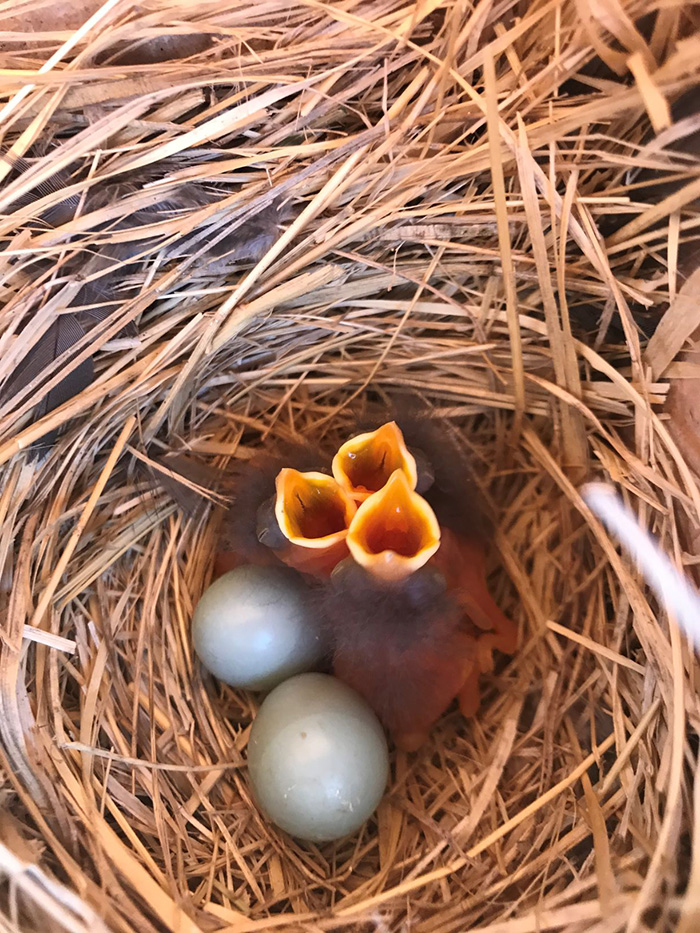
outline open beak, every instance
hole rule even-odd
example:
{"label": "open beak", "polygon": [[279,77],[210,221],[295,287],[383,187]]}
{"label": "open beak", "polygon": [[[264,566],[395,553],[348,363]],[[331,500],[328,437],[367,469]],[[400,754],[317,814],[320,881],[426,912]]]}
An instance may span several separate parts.
{"label": "open beak", "polygon": [[349,527],[357,508],[355,502],[336,482],[332,477],[322,473],[312,472],[303,473],[290,468],[283,468],[277,476],[274,512],[280,530],[290,545],[279,551],[278,555],[284,562],[300,571],[325,575],[330,573],[337,563],[347,555],[346,539]]}
{"label": "open beak", "polygon": [[409,576],[421,567],[433,556],[440,546],[440,528],[435,515],[427,502],[413,490],[409,479],[402,469],[396,469],[382,488],[364,501],[360,506],[350,525],[347,540],[348,549],[355,561],[377,577],[389,581],[398,581]]}
{"label": "open beak", "polygon": [[397,469],[405,473],[411,489],[415,489],[417,482],[416,460],[407,448],[401,431],[397,424],[391,421],[372,432],[361,434],[349,440],[342,445],[333,460],[332,471],[337,483],[358,501],[362,502],[382,488]]}

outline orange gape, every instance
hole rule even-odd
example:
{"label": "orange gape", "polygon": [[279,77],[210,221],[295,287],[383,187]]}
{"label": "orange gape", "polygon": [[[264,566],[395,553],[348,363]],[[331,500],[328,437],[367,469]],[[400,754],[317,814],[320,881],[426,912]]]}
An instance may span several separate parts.
{"label": "orange gape", "polygon": [[412,489],[410,481],[401,469],[396,469],[381,489],[363,501],[350,524],[347,537],[348,548],[354,560],[377,578],[387,581],[401,581],[425,564],[440,546],[440,528],[432,510],[426,501]]}
{"label": "orange gape", "polygon": [[217,551],[215,571],[219,575],[246,563],[270,566],[281,562],[302,573],[327,579],[336,565],[348,555],[347,539],[348,529],[357,508],[355,501],[327,474],[316,472],[302,472],[289,468],[282,468],[276,476],[274,506],[271,514],[265,518],[274,527],[272,537],[276,539],[274,545],[251,549]]}
{"label": "orange gape", "polygon": [[312,472],[302,473],[293,469],[283,468],[276,478],[275,516],[280,530],[289,543],[276,551],[277,557],[287,565],[301,572],[321,577],[328,577],[338,562],[347,556],[348,549],[346,541],[350,524],[356,512],[356,505],[352,498],[338,485],[334,478],[322,473]]}
{"label": "orange gape", "polygon": [[332,468],[333,475],[339,485],[357,501],[362,502],[383,488],[395,471],[399,470],[404,473],[411,489],[416,489],[417,477],[416,460],[407,448],[401,431],[395,422],[388,422],[374,431],[355,436],[342,445],[333,459]]}

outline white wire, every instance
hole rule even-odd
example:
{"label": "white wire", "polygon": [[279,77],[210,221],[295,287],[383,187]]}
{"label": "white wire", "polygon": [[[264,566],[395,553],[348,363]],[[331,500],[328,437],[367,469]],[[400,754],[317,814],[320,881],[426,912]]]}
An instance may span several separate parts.
{"label": "white wire", "polygon": [[625,549],[637,562],[647,582],[697,648],[700,649],[700,595],[685,576],[676,568],[651,535],[642,528],[633,512],[627,508],[611,486],[603,483],[590,483],[583,487],[581,494],[591,510],[618,538]]}

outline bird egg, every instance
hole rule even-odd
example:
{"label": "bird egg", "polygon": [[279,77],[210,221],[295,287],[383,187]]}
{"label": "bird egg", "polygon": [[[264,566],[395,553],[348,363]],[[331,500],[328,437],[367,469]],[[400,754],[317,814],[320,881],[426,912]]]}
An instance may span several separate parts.
{"label": "bird egg", "polygon": [[307,672],[285,681],[266,697],[252,726],[248,747],[248,765],[251,784],[260,809],[279,827],[297,838],[315,842],[335,840],[356,831],[374,811],[382,798],[389,774],[388,748],[384,732],[374,712],[359,694],[332,676]]}
{"label": "bird egg", "polygon": [[266,568],[254,566],[240,566],[220,577],[205,591],[195,609],[192,624],[192,636],[195,650],[205,668],[216,677],[232,686],[254,690],[269,690],[289,677],[315,667],[326,652],[317,618],[310,601],[308,587],[295,571],[284,568]]}

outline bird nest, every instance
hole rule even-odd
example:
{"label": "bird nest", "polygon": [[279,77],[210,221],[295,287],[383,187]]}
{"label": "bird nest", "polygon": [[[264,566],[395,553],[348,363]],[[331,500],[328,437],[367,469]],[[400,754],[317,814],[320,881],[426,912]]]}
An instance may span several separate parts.
{"label": "bird nest", "polygon": [[[350,930],[506,933],[698,929],[693,799],[699,720],[695,656],[628,558],[620,554],[579,494],[585,478],[610,478],[678,565],[697,565],[698,489],[663,415],[672,379],[698,377],[673,359],[700,321],[679,257],[697,234],[697,160],[680,151],[669,106],[697,83],[700,64],[697,8],[682,2],[419,3],[367,0],[352,4],[238,0],[50,3],[23,0],[0,10],[3,118],[0,373],[1,773],[0,856],[3,930],[152,931]],[[299,843],[266,822],[253,804],[244,760],[258,699],[208,679],[193,656],[189,628],[193,607],[212,576],[219,508],[189,518],[151,474],[155,459],[174,449],[221,468],[281,439],[345,438],[355,405],[410,395],[418,397],[468,453],[494,526],[489,583],[494,599],[519,626],[520,648],[483,681],[482,709],[470,721],[451,708],[417,754],[392,751],[390,785],[376,815],[352,838],[320,845]],[[650,202],[646,171],[676,185]],[[673,325],[648,339],[664,312]]]}

